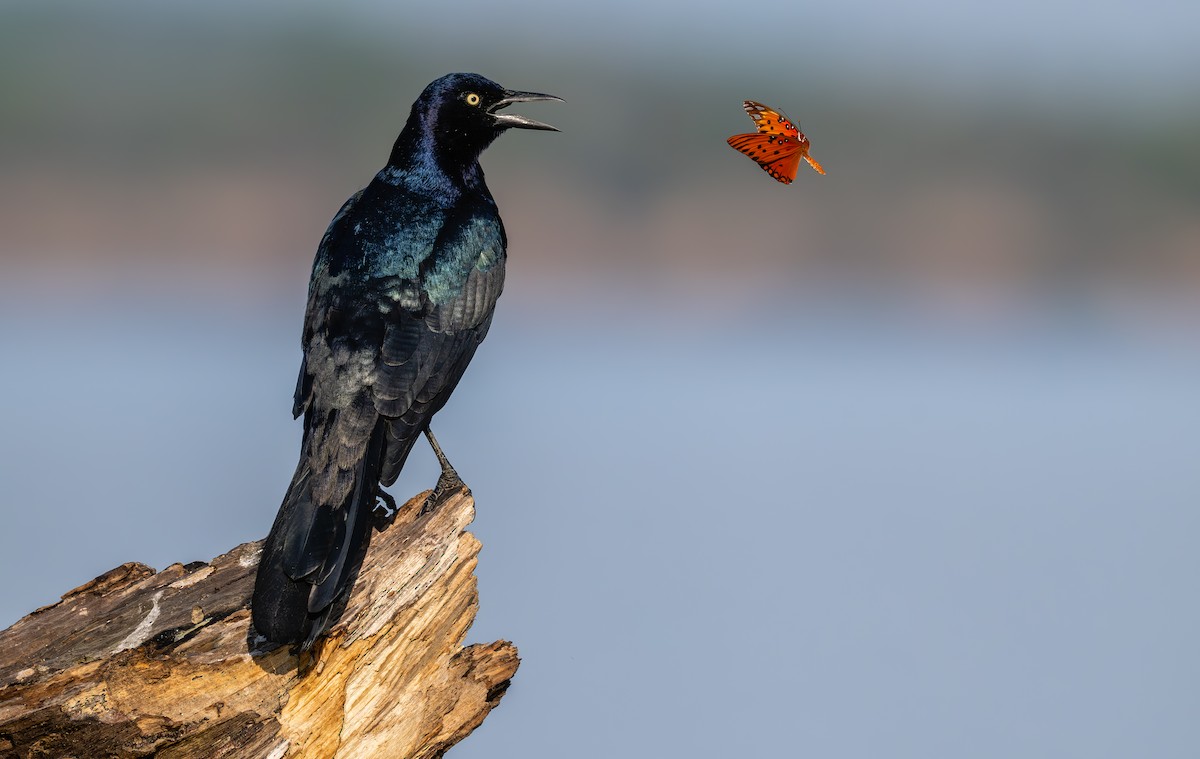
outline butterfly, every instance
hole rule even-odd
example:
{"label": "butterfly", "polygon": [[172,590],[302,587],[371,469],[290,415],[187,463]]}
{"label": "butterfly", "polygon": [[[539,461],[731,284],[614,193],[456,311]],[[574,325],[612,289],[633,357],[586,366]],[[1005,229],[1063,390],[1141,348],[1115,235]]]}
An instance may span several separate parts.
{"label": "butterfly", "polygon": [[795,124],[775,110],[755,101],[745,100],[743,106],[749,116],[757,124],[758,132],[754,134],[742,134],[731,136],[727,140],[730,146],[754,160],[772,177],[781,183],[789,184],[795,179],[801,157],[808,162],[812,168],[822,175],[826,173],[819,163],[808,154],[810,144],[808,140]]}

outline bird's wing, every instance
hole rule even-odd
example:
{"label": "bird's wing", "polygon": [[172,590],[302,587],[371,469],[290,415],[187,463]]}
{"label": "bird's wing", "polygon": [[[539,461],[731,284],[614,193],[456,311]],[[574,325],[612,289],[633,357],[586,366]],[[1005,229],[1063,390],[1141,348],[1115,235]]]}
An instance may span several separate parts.
{"label": "bird's wing", "polygon": [[[504,237],[500,222],[470,219],[457,223],[451,214],[416,280],[391,277],[364,279],[360,270],[339,270],[329,263],[333,256],[318,255],[306,317],[304,362],[298,382],[295,409],[305,416],[306,497],[296,499],[284,543],[283,566],[290,577],[315,583],[309,602],[310,613],[327,607],[344,583],[341,575],[366,503],[374,501],[377,483],[394,483],[409,451],[434,413],[444,405],[490,325],[492,311],[503,283]],[[322,247],[352,244],[335,220]]]}
{"label": "bird's wing", "polygon": [[412,444],[432,416],[446,403],[488,330],[504,279],[504,233],[498,219],[476,216],[446,227],[453,231],[439,240],[433,263],[424,274],[422,284],[424,307],[418,311],[401,311],[387,324],[372,386],[375,409],[389,421],[381,481],[388,486],[396,479]]}
{"label": "bird's wing", "polygon": [[385,328],[377,304],[361,286],[349,281],[349,274],[322,278],[322,285],[313,293],[307,318],[305,355],[297,390],[297,406],[304,414],[304,449],[301,456],[307,471],[303,492],[296,492],[295,512],[289,520],[282,561],[288,574],[295,579],[308,578],[317,584],[336,570],[343,558],[343,548],[354,531],[359,504],[374,501],[383,436],[379,415],[372,403],[370,381]]}
{"label": "bird's wing", "polygon": [[308,354],[310,342],[323,326],[326,315],[323,303],[330,289],[324,285],[325,281],[319,274],[323,268],[328,269],[332,249],[343,225],[343,220],[355,209],[366,189],[360,190],[348,199],[334,216],[320,241],[314,261],[307,301],[302,342],[303,355],[293,399],[293,417],[297,418],[311,406],[314,376],[309,370]]}
{"label": "bird's wing", "polygon": [[304,354],[296,386],[293,413],[304,416],[304,440],[300,469],[280,511],[287,519],[276,523],[282,534],[281,564],[289,578],[317,583],[340,570],[346,545],[354,533],[359,510],[352,505],[374,500],[384,430],[370,397],[370,379],[385,329],[376,294],[357,272],[334,266],[342,247],[357,244],[347,230],[347,219],[361,198],[362,191],[348,200],[329,225],[318,249],[310,287],[303,338]]}

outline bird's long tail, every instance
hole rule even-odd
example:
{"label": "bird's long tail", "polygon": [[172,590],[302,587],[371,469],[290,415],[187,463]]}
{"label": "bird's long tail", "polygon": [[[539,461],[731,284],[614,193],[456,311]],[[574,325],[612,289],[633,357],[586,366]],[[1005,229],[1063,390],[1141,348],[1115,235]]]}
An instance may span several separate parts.
{"label": "bird's long tail", "polygon": [[369,544],[371,517],[379,487],[379,474],[384,444],[384,425],[381,421],[375,428],[354,472],[354,484],[341,503],[323,504],[314,497],[315,480],[323,474],[314,474],[307,444],[262,551],[252,602],[252,613],[255,629],[270,640],[281,643],[301,643],[308,649],[332,622],[345,592],[353,583]]}

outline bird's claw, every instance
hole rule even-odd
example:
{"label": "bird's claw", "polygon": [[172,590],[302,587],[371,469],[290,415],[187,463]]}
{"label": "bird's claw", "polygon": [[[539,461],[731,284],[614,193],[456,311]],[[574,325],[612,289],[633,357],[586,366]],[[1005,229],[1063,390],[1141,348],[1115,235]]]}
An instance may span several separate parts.
{"label": "bird's claw", "polygon": [[393,496],[392,496],[380,488],[376,494],[377,500],[372,509],[372,513],[376,518],[380,527],[390,524],[398,513],[399,509]]}
{"label": "bird's claw", "polygon": [[458,474],[452,467],[442,472],[435,487],[426,498],[421,508],[420,515],[424,515],[432,512],[438,501],[454,490],[466,490],[467,486]]}

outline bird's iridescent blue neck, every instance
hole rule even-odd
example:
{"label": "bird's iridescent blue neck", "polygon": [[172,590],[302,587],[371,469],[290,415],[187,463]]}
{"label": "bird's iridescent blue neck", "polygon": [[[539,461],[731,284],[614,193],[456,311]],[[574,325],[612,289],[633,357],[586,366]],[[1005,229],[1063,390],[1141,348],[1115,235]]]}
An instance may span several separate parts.
{"label": "bird's iridescent blue neck", "polygon": [[457,193],[482,189],[486,192],[483,173],[479,163],[479,155],[491,140],[482,144],[457,130],[439,125],[435,109],[421,109],[418,102],[393,147],[387,167],[378,175],[383,181],[416,189],[434,189]]}

